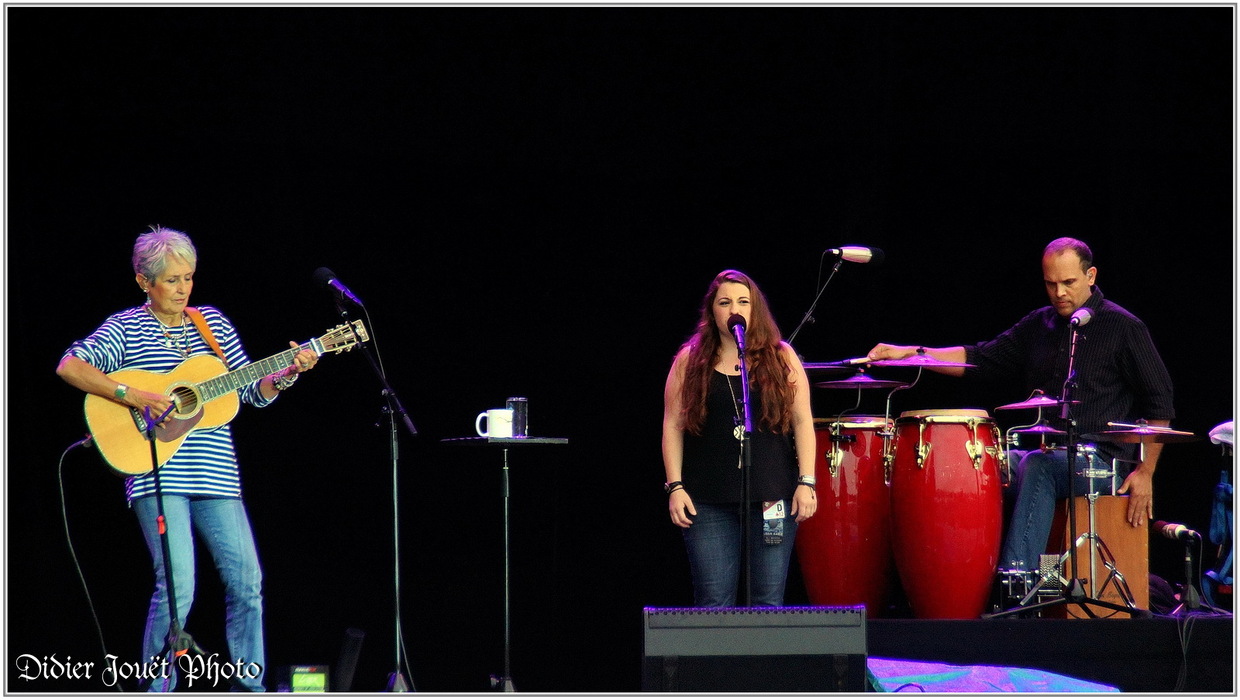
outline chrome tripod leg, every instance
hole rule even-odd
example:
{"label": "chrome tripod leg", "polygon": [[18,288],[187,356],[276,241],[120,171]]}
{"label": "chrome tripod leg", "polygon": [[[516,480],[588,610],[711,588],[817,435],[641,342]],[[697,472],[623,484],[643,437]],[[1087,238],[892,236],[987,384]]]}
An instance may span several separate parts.
{"label": "chrome tripod leg", "polygon": [[[1133,609],[1137,609],[1134,597],[1123,574],[1118,569],[1113,556],[1103,540],[1096,533],[1089,536],[1096,542],[1096,546],[1099,551],[1101,563],[1108,572],[1102,584],[1091,597],[1101,599],[1104,592],[1114,583],[1115,589],[1125,606]],[[1094,584],[1091,580],[1091,589]]]}

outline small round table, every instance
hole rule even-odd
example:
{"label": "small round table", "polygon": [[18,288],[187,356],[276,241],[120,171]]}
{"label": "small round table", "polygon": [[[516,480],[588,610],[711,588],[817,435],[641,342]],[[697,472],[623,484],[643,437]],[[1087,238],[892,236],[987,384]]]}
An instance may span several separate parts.
{"label": "small round table", "polygon": [[503,453],[502,472],[502,488],[504,503],[503,516],[504,544],[504,662],[503,675],[499,678],[492,676],[492,684],[504,692],[515,692],[510,670],[511,656],[510,651],[511,629],[510,578],[509,479],[508,455],[510,447],[540,445],[568,445],[568,438],[538,437],[465,437],[463,438],[447,438],[440,441],[445,444],[490,447],[501,448]]}

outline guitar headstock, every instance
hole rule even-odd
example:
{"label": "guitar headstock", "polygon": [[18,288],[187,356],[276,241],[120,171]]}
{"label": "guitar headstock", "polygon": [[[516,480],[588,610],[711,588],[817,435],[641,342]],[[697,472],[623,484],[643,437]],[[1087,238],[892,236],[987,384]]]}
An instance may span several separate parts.
{"label": "guitar headstock", "polygon": [[369,342],[369,337],[362,320],[357,320],[350,323],[342,324],[328,331],[329,332],[311,343],[312,348],[320,355],[350,351],[356,344]]}

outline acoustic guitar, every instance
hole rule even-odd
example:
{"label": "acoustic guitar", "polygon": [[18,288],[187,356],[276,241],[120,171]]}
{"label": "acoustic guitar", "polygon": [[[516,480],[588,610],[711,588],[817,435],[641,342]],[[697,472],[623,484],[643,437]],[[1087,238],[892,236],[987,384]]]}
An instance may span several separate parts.
{"label": "acoustic guitar", "polygon": [[154,427],[154,441],[156,458],[152,456],[150,433],[144,412],[104,397],[88,394],[85,400],[85,416],[91,438],[108,465],[121,476],[133,476],[152,471],[156,462],[161,467],[174,455],[191,432],[218,427],[230,422],[239,412],[240,400],[237,390],[289,365],[298,351],[309,348],[321,356],[331,353],[338,354],[370,339],[361,319],[338,326],[319,338],[232,371],[215,355],[197,355],[189,358],[170,371],[164,373],[139,370],[119,370],[107,376],[131,388],[170,396],[174,400],[169,420]]}

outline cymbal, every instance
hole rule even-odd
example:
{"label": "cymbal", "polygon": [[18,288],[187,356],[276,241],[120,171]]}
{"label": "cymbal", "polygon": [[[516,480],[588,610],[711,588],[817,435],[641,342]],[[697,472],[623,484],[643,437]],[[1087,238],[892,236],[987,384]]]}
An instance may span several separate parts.
{"label": "cymbal", "polygon": [[908,383],[890,380],[875,379],[861,373],[849,379],[820,382],[813,384],[816,388],[841,389],[868,389],[891,388],[908,388]]}
{"label": "cymbal", "polygon": [[939,360],[927,354],[917,354],[906,358],[898,359],[876,360],[868,364],[878,367],[973,367],[976,366],[970,363],[958,362],[951,362]]}
{"label": "cymbal", "polygon": [[1039,424],[1028,428],[1018,429],[1013,429],[1011,432],[1018,434],[1032,433],[1055,436],[1066,436],[1067,432],[1056,429],[1051,426],[1043,424]]}
{"label": "cymbal", "polygon": [[1156,426],[1145,426],[1123,430],[1104,431],[1083,435],[1082,439],[1094,441],[1105,441],[1119,443],[1173,443],[1193,441],[1199,439],[1194,433]]}
{"label": "cymbal", "polygon": [[[1041,395],[1037,395],[1022,402],[1000,406],[995,410],[1032,408],[1055,407],[1064,405],[1065,402],[1052,396]],[[1070,403],[1075,404],[1079,403],[1079,401],[1071,401]]]}
{"label": "cymbal", "polygon": [[806,362],[802,364],[806,371],[820,371],[849,372],[855,371],[857,367],[841,362],[828,362],[818,363]]}

